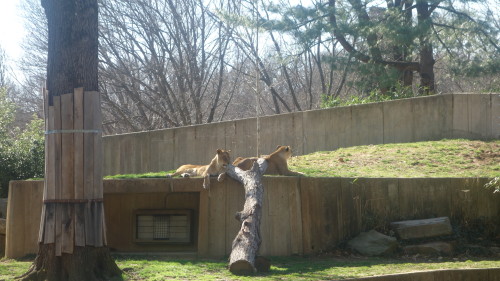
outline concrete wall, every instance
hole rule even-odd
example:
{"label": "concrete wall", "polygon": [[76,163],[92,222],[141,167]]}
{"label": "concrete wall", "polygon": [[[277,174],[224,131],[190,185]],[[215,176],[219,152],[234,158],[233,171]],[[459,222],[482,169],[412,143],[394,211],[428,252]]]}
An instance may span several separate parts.
{"label": "concrete wall", "polygon": [[[500,220],[500,196],[483,187],[488,180],[484,178],[442,178],[412,179],[326,178],[266,177],[263,182],[265,189],[261,229],[262,241],[260,253],[266,256],[282,256],[315,253],[330,249],[360,232],[398,220],[448,216],[455,225],[482,219],[486,225],[496,226],[495,232],[499,234]],[[104,180],[104,200],[108,245],[112,250],[122,252],[175,252],[184,251],[196,253],[200,256],[221,257],[230,254],[232,241],[241,227],[233,215],[244,207],[244,191],[240,184],[230,179],[220,183],[213,178],[210,191],[202,189],[202,178],[183,179]],[[39,181],[11,181],[7,217],[6,258],[17,258],[37,252],[37,240],[42,202],[43,182]],[[194,242],[187,245],[142,244],[133,242],[134,229],[133,224],[135,210],[142,209],[192,209],[194,214]]]}
{"label": "concrete wall", "polygon": [[[439,95],[352,106],[292,113],[254,118],[201,125],[104,137],[104,174],[108,175],[172,170],[183,164],[208,164],[215,154],[216,148],[223,148],[232,150],[233,159],[239,156],[255,156],[272,152],[277,145],[291,145],[295,155],[359,145],[438,140],[445,138],[500,139],[500,94],[465,94]],[[256,131],[258,121],[260,128],[259,138]]]}

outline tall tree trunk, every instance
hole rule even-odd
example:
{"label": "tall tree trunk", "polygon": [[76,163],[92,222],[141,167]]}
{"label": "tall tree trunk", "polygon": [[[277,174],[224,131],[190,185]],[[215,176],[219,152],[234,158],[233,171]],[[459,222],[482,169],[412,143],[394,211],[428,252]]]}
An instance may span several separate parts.
{"label": "tall tree trunk", "polygon": [[426,95],[433,94],[435,90],[434,65],[435,61],[433,57],[433,48],[428,36],[430,31],[431,25],[431,20],[430,16],[432,11],[429,5],[428,1],[420,1],[422,0],[416,2],[417,12],[417,16],[419,28],[421,34],[419,37],[420,44],[419,48],[419,62],[420,66],[419,70],[420,78],[420,89],[419,91],[421,95]]}
{"label": "tall tree trunk", "polygon": [[121,279],[121,272],[110,255],[105,239],[104,216],[101,166],[102,168],[101,116],[98,89],[98,9],[97,0],[42,0],[48,22],[48,51],[46,111],[46,160],[44,198],[39,239],[39,252],[30,270],[23,276],[23,280],[108,280],[112,278]]}

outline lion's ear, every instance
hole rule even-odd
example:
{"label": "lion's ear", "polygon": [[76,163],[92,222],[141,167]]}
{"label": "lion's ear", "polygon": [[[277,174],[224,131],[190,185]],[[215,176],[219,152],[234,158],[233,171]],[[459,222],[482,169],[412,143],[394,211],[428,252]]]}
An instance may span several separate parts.
{"label": "lion's ear", "polygon": [[217,149],[217,153],[219,154],[222,153],[222,149]]}
{"label": "lion's ear", "polygon": [[279,149],[283,146],[280,145],[279,144],[276,148],[277,151]]}
{"label": "lion's ear", "polygon": [[288,145],[285,150],[286,151],[288,152],[290,149],[290,147]]}
{"label": "lion's ear", "polygon": [[232,151],[230,150],[226,150],[227,153],[228,151],[228,153]]}

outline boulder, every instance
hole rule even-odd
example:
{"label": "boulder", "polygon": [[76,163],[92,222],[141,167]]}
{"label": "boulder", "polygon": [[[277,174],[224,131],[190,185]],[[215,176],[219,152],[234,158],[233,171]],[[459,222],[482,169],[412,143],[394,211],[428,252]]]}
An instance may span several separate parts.
{"label": "boulder", "polygon": [[442,242],[431,242],[429,243],[422,244],[416,245],[410,245],[403,247],[403,251],[407,254],[412,255],[416,254],[427,255],[451,255],[453,251],[453,247],[450,243]]}
{"label": "boulder", "polygon": [[374,230],[370,230],[369,232],[363,232],[353,239],[348,242],[348,245],[355,250],[363,255],[370,256],[388,255],[393,253],[398,247],[398,243],[396,238],[385,235]]}
{"label": "boulder", "polygon": [[453,233],[449,218],[447,217],[439,217],[437,218],[426,219],[416,220],[409,220],[405,221],[393,222],[390,224],[392,228],[400,239],[405,240],[434,237],[450,235]]}

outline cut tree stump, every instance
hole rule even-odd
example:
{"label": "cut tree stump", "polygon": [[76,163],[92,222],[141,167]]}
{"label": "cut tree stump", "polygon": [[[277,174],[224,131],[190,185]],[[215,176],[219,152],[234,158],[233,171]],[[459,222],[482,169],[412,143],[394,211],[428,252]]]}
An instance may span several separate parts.
{"label": "cut tree stump", "polygon": [[245,191],[245,202],[243,210],[235,214],[236,219],[241,222],[241,227],[237,235],[232,244],[232,249],[229,260],[229,269],[233,274],[242,275],[254,274],[257,270],[262,271],[269,270],[270,264],[268,260],[262,257],[256,257],[261,243],[260,224],[262,215],[263,191],[262,176],[267,168],[268,164],[265,159],[259,158],[253,165],[252,170],[244,171],[229,164],[226,174],[237,181],[243,184]]}

